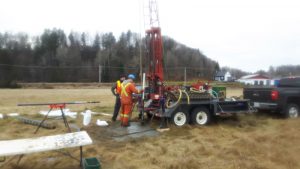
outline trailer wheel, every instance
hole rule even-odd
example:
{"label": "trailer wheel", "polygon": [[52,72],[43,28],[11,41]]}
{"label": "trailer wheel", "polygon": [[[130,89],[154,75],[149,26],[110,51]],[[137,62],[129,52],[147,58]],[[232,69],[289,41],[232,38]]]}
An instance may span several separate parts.
{"label": "trailer wheel", "polygon": [[295,104],[288,104],[286,109],[285,114],[287,118],[295,118],[299,117],[299,107]]}
{"label": "trailer wheel", "polygon": [[201,107],[202,108],[197,108],[193,110],[192,115],[192,116],[191,120],[192,124],[201,125],[207,125],[211,120],[211,114],[207,108]]}
{"label": "trailer wheel", "polygon": [[171,118],[172,123],[175,124],[175,125],[180,127],[186,125],[184,124],[188,123],[188,121],[189,117],[188,117],[187,113],[180,111],[173,113],[172,117]]}

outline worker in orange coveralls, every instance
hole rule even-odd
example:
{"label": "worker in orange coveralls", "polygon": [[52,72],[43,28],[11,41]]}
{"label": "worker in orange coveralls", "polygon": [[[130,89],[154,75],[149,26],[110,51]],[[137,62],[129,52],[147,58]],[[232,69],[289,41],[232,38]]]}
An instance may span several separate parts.
{"label": "worker in orange coveralls", "polygon": [[132,74],[128,74],[128,79],[124,81],[123,82],[121,86],[121,115],[120,113],[121,126],[126,127],[130,126],[129,125],[129,119],[131,115],[133,108],[133,104],[132,93],[136,93],[137,94],[141,92],[137,90],[133,81],[135,78],[136,77]]}

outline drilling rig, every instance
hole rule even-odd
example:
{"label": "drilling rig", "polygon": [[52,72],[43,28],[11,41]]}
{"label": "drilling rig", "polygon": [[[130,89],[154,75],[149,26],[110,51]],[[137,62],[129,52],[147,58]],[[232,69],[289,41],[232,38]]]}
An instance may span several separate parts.
{"label": "drilling rig", "polygon": [[139,107],[142,123],[144,122],[144,112],[148,115],[161,117],[161,123],[160,128],[164,128],[167,127],[167,119],[170,119],[177,126],[182,126],[188,123],[191,123],[199,125],[204,125],[210,122],[214,116],[221,115],[226,115],[241,112],[252,112],[249,100],[231,100],[227,101],[221,100],[211,92],[208,88],[204,89],[203,90],[204,84],[197,84],[190,86],[165,86],[164,81],[163,56],[163,41],[160,28],[157,1],[155,0],[149,0],[147,8],[148,11],[149,27],[146,31],[145,63],[149,64],[146,76],[148,84],[142,96],[139,100]]}
{"label": "drilling rig", "polygon": [[162,98],[163,98],[164,89],[163,82],[163,45],[161,33],[161,29],[159,26],[159,24],[158,9],[156,0],[149,0],[149,8],[148,6],[149,11],[150,29],[146,30],[146,55],[148,64],[149,64],[147,77],[148,83],[148,88],[150,96],[150,99],[154,101],[154,102]]}
{"label": "drilling rig", "polygon": [[[160,114],[162,118],[163,116],[164,108],[165,92],[163,70],[163,44],[159,22],[158,8],[156,0],[149,0],[147,8],[148,11],[149,23],[146,25],[150,27],[146,31],[146,48],[145,46],[146,61],[149,65],[148,68],[148,72],[146,76],[148,83],[148,87],[146,88],[147,94],[146,101],[147,99],[147,103],[145,106],[143,100],[142,107],[142,112],[148,112],[146,113],[152,112],[156,113],[162,110]],[[142,114],[142,120],[143,118],[143,113]]]}

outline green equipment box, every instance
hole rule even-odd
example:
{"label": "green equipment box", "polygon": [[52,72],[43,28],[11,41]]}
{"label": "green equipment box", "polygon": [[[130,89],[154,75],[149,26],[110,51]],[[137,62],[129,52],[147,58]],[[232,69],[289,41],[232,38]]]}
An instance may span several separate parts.
{"label": "green equipment box", "polygon": [[84,169],[101,169],[101,167],[100,163],[97,158],[93,158],[95,157],[91,158],[84,158],[83,161],[83,165]]}
{"label": "green equipment box", "polygon": [[217,93],[218,97],[221,98],[226,98],[226,87],[217,86],[213,86],[215,87],[212,87],[212,90]]}

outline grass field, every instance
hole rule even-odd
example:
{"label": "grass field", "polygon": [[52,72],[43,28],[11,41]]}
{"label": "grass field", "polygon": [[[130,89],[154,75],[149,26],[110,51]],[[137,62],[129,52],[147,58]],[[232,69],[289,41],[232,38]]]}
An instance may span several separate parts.
{"label": "grass field", "polygon": [[[172,126],[170,131],[162,133],[160,136],[149,138],[143,138],[133,139],[121,142],[115,141],[108,137],[105,129],[94,125],[97,118],[110,120],[110,117],[98,115],[92,119],[93,124],[87,128],[82,126],[82,117],[80,116],[76,119],[69,119],[69,122],[77,125],[90,134],[94,141],[93,145],[84,147],[84,153],[86,157],[96,157],[101,160],[102,168],[113,169],[158,169],[162,168],[171,169],[196,169],[200,168],[209,169],[271,169],[300,168],[300,163],[299,159],[300,155],[300,119],[296,119],[290,120],[282,119],[275,115],[271,115],[263,113],[240,115],[236,117],[217,119],[213,124],[204,127],[190,126],[179,128]],[[102,87],[97,89],[0,89],[0,113],[8,113],[17,112],[24,116],[37,119],[42,118],[36,113],[41,110],[47,110],[47,107],[17,107],[16,104],[21,103],[83,101],[100,101],[100,104],[78,105],[67,106],[73,111],[81,112],[86,108],[91,109],[94,111],[111,113],[114,101],[109,88]],[[5,166],[1,167],[4,163],[0,163],[0,168],[48,169],[68,169],[79,168],[77,161],[56,151],[37,153],[24,156],[19,165],[15,166],[16,160],[6,163]],[[0,119],[0,140],[31,137],[61,133],[67,132],[61,121],[53,121],[58,127],[54,130],[41,129],[36,136],[33,133],[35,126],[25,125],[13,119]],[[241,96],[241,89],[232,88],[227,91],[227,96]],[[77,156],[79,155],[79,149],[67,149]]]}

